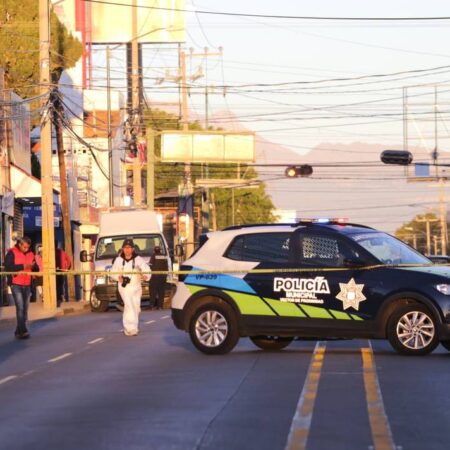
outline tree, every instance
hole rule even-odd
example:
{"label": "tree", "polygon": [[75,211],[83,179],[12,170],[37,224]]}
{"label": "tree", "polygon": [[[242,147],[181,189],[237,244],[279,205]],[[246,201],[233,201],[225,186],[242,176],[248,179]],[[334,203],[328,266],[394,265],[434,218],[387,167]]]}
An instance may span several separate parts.
{"label": "tree", "polygon": [[434,253],[433,247],[435,238],[437,239],[441,235],[440,223],[437,217],[434,213],[427,213],[423,215],[417,215],[410,221],[395,231],[395,236],[401,240],[416,248],[419,251],[424,254],[428,253],[427,244],[427,221],[429,224],[429,237],[431,245],[430,254]]}
{"label": "tree", "polygon": [[[221,228],[234,224],[260,223],[262,222],[271,223],[276,220],[273,214],[274,206],[272,201],[265,191],[265,183],[260,183],[256,189],[250,188],[240,188],[236,189],[224,188],[218,188],[210,189],[210,193],[214,194],[216,209],[221,213],[217,215],[217,226]],[[155,177],[155,193],[158,194],[169,191],[176,191],[179,184],[183,182],[184,174],[184,164],[173,164],[157,163],[156,169],[157,177]],[[168,130],[180,130],[180,124],[178,116],[157,109],[146,111],[146,125],[157,131]],[[208,164],[208,177],[220,179],[235,179],[237,175],[237,164]],[[241,178],[250,180],[257,177],[256,171],[245,164],[240,165]],[[191,177],[193,181],[204,176],[202,172],[203,168],[198,164],[192,164],[191,169]],[[156,160],[161,154],[161,139],[157,138],[155,144]],[[199,122],[191,122],[188,130],[203,130]],[[200,204],[202,192],[196,192],[195,204]]]}
{"label": "tree", "polygon": [[[39,2],[35,0],[23,0],[19,1],[7,0],[0,4],[0,67],[4,67],[5,71],[6,86],[15,90],[21,97],[25,98],[37,95],[39,87]],[[67,29],[59,20],[53,11],[51,17],[51,69],[53,82],[57,82],[63,70],[74,66],[81,55],[82,51],[81,43],[69,33]]]}

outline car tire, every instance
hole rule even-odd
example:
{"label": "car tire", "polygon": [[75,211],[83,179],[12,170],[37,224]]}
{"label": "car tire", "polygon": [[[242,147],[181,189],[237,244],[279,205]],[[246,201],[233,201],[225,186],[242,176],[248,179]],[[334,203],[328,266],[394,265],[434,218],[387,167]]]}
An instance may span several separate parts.
{"label": "car tire", "polygon": [[91,311],[96,312],[105,312],[107,311],[109,306],[109,302],[107,301],[103,301],[99,300],[96,294],[96,293],[94,288],[91,292],[90,299],[90,303]]}
{"label": "car tire", "polygon": [[189,330],[191,341],[198,350],[206,354],[212,355],[217,354],[224,354],[230,352],[236,345],[239,339],[238,324],[236,315],[231,306],[224,302],[217,301],[201,305],[194,313],[190,322]]}
{"label": "car tire", "polygon": [[446,341],[441,341],[441,345],[447,350],[450,351],[450,341],[448,340]]}
{"label": "car tire", "polygon": [[263,350],[270,351],[275,351],[280,350],[285,348],[292,342],[293,338],[291,337],[269,336],[251,336],[250,339],[256,346]]}
{"label": "car tire", "polygon": [[400,353],[406,355],[425,355],[430,353],[436,348],[439,343],[438,331],[436,321],[432,313],[424,306],[417,304],[410,304],[397,309],[393,313],[388,321],[387,334],[389,341],[394,349]]}

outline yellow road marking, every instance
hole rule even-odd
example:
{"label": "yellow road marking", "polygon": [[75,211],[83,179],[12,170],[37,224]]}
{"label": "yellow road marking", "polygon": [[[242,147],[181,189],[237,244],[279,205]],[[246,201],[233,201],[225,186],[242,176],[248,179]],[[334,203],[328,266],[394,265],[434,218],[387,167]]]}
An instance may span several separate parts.
{"label": "yellow road marking", "polygon": [[307,441],[316,397],[325,353],[325,346],[317,342],[308,371],[307,377],[300,396],[295,415],[292,422],[285,450],[302,450],[306,448]]}
{"label": "yellow road marking", "polygon": [[103,341],[104,339],[103,337],[99,337],[101,338],[98,338],[88,342],[88,344],[92,344],[90,345]]}
{"label": "yellow road marking", "polygon": [[65,353],[63,354],[58,356],[49,360],[47,361],[52,363],[63,359],[68,357],[72,355],[72,353]]}
{"label": "yellow road marking", "polygon": [[373,444],[375,450],[391,450],[396,448],[393,440],[391,431],[384,407],[376,370],[374,356],[371,348],[361,348],[363,364],[363,373],[369,419],[372,435]]}
{"label": "yellow road marking", "polygon": [[13,380],[13,379],[17,378],[17,375],[10,375],[12,376],[8,376],[0,380],[0,385],[8,382],[9,381]]}

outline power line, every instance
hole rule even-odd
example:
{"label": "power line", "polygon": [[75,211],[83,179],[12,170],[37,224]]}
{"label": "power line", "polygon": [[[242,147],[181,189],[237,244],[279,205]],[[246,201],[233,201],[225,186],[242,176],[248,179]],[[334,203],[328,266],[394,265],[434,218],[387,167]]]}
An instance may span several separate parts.
{"label": "power line", "polygon": [[257,14],[202,10],[195,9],[194,11],[188,9],[176,8],[167,8],[141,5],[125,4],[116,2],[101,0],[83,0],[84,2],[104,4],[155,10],[161,10],[183,12],[194,12],[198,14],[218,15],[223,16],[260,18],[279,19],[308,20],[344,21],[411,21],[435,21],[450,20],[450,16],[409,17],[348,17],[326,16],[310,16],[280,15]]}

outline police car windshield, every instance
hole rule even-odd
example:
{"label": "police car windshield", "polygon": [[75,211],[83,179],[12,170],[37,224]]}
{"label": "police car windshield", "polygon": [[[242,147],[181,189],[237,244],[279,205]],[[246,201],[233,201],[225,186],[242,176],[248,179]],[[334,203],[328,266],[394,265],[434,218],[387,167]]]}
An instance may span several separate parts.
{"label": "police car windshield", "polygon": [[379,232],[374,233],[354,234],[349,236],[350,237],[384,264],[430,264],[431,262],[425,257],[407,245],[393,237],[387,234]]}

